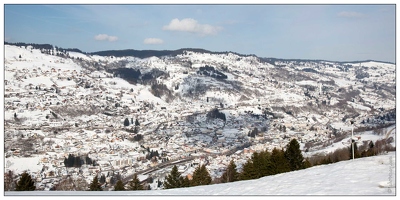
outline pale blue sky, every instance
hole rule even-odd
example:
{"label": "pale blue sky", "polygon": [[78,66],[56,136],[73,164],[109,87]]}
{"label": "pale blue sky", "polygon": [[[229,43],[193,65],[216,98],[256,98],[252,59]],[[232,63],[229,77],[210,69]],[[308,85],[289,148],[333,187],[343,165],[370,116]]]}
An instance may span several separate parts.
{"label": "pale blue sky", "polygon": [[261,57],[269,57],[293,59],[321,59],[335,61],[353,61],[370,59],[395,63],[395,5],[272,5],[265,4],[251,5],[136,5],[129,4],[119,5],[18,5],[4,4],[4,38],[6,42],[46,43],[65,48],[77,48],[86,52],[109,50],[134,49],[141,50],[173,50],[181,48],[201,48],[213,51],[232,51],[244,54],[254,54]]}

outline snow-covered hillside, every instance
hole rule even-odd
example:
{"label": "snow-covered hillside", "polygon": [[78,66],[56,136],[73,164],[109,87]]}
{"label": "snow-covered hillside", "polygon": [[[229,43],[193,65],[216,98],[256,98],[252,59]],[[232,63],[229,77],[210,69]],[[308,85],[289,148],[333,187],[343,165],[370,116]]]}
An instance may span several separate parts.
{"label": "snow-covered hillside", "polygon": [[[11,170],[16,175],[24,171],[30,172],[37,182],[38,190],[50,190],[66,177],[83,179],[88,183],[96,176],[108,176],[103,188],[112,189],[111,179],[118,177],[128,179],[138,172],[143,182],[150,178],[155,180],[150,186],[154,191],[162,188],[155,182],[162,181],[174,163],[179,162],[183,175],[190,175],[194,170],[193,165],[206,164],[213,178],[219,178],[230,161],[235,160],[239,170],[253,152],[285,147],[291,139],[298,139],[304,156],[324,155],[338,148],[348,147],[352,128],[351,121],[354,120],[354,132],[358,146],[371,141],[383,140],[395,147],[396,92],[395,81],[396,65],[372,61],[353,63],[275,59],[271,60],[250,56],[242,56],[232,53],[205,53],[188,50],[174,56],[140,58],[132,57],[104,56],[62,51],[55,49],[35,49],[31,46],[5,45],[4,74],[4,139],[5,171]],[[81,158],[83,165],[79,167],[66,167],[64,161],[70,154]],[[94,160],[95,164],[85,160]],[[162,169],[156,170],[162,164]]]}
{"label": "snow-covered hillside", "polygon": [[129,195],[140,195],[144,196],[157,195],[162,195],[166,196],[171,195],[208,195],[234,195],[238,196],[243,195],[337,195],[374,195],[396,195],[396,185],[395,152],[390,152],[388,154],[340,162],[332,164],[318,166],[302,170],[265,177],[256,180],[244,181],[222,184],[184,188],[165,190],[141,191],[110,191],[92,192],[76,191],[72,192],[54,191],[11,192],[5,192],[5,196],[22,195],[28,195],[33,196],[40,195],[44,196],[51,195],[80,195],[78,196],[93,195],[97,196],[106,195],[116,195],[120,196]]}

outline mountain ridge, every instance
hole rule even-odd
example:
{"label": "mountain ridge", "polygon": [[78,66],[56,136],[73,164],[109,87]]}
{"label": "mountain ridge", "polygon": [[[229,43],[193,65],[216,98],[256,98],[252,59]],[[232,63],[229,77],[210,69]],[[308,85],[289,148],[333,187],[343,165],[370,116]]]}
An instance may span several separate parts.
{"label": "mountain ridge", "polygon": [[192,51],[198,53],[223,54],[231,53],[240,56],[253,56],[265,62],[274,61],[285,61],[314,62],[321,62],[346,63],[351,63],[376,62],[380,62],[390,64],[396,64],[391,62],[386,61],[372,60],[374,59],[351,61],[337,61],[321,59],[311,59],[289,58],[284,58],[266,57],[258,56],[254,54],[244,54],[236,52],[230,51],[211,51],[206,49],[200,48],[181,48],[174,50],[153,50],[149,49],[141,50],[132,49],[112,50],[104,50],[92,52],[85,52],[77,48],[64,48],[55,46],[51,44],[46,44],[28,43],[18,42],[12,43],[8,42],[4,42],[5,45],[26,46],[41,46],[47,49],[54,48],[58,48],[64,50],[75,52],[82,53],[86,55],[91,55],[108,56],[123,57],[130,56],[140,58],[158,57],[169,56],[175,56],[181,54],[186,51]]}

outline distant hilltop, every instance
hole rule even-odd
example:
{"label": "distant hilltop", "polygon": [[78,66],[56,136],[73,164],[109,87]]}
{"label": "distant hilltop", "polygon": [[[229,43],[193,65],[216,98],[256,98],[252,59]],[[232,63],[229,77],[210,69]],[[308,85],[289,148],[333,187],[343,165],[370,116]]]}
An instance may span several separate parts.
{"label": "distant hilltop", "polygon": [[21,42],[13,43],[5,42],[4,45],[27,46],[31,46],[36,49],[57,49],[60,51],[66,51],[82,53],[88,55],[110,56],[119,57],[126,57],[130,56],[140,58],[157,57],[170,56],[174,56],[182,54],[186,51],[189,51],[198,53],[221,54],[225,54],[230,53],[235,54],[239,56],[252,56],[260,59],[260,61],[271,63],[278,61],[284,62],[287,61],[291,61],[306,62],[310,61],[315,62],[324,62],[347,63],[377,62],[385,63],[390,64],[396,64],[390,62],[373,60],[353,61],[333,61],[317,59],[286,59],[280,58],[260,57],[253,54],[242,54],[235,52],[229,51],[219,52],[211,51],[199,48],[183,48],[176,50],[136,50],[132,49],[118,50],[108,50],[93,52],[84,52],[77,48],[65,48],[59,47],[49,44],[45,44],[25,43]]}

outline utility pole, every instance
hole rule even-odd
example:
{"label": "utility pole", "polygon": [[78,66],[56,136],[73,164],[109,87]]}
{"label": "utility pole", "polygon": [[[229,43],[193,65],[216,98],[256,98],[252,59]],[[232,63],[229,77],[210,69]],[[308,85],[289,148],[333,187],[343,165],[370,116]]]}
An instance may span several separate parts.
{"label": "utility pole", "polygon": [[354,120],[351,120],[352,130],[351,142],[352,154],[352,158],[354,161],[354,149],[353,134],[354,124]]}

